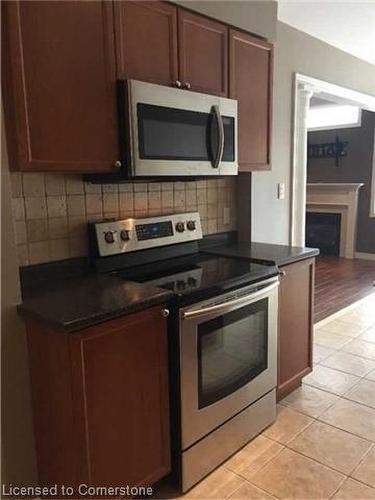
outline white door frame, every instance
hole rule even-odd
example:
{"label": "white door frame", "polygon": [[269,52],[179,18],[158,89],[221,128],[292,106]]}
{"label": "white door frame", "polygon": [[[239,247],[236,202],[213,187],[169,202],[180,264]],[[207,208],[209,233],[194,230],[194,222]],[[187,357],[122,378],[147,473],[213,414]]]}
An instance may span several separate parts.
{"label": "white door frame", "polygon": [[289,237],[291,245],[296,246],[305,246],[305,240],[306,185],[307,179],[307,128],[306,121],[309,104],[312,94],[319,93],[321,97],[341,103],[356,105],[366,110],[375,111],[375,96],[370,95],[359,92],[295,72],[293,84],[293,103],[292,160],[291,185],[290,235]]}

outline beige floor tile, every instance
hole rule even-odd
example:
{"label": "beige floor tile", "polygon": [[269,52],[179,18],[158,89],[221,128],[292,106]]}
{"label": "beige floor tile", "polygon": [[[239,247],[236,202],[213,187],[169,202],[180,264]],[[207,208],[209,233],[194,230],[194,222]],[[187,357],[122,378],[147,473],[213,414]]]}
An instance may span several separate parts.
{"label": "beige floor tile", "polygon": [[364,328],[367,328],[375,324],[375,315],[373,309],[372,311],[358,307],[341,315],[339,319],[344,322],[351,324],[358,325]]}
{"label": "beige floor tile", "polygon": [[338,395],[342,395],[350,390],[360,379],[359,377],[319,365],[315,365],[313,372],[308,375],[303,379],[303,383],[331,392]]}
{"label": "beige floor tile", "polygon": [[312,423],[314,421],[309,417],[284,406],[278,405],[276,422],[263,432],[263,436],[274,440],[280,443],[285,444],[292,440],[298,434]]}
{"label": "beige floor tile", "polygon": [[347,393],[345,394],[345,398],[349,399],[368,406],[375,408],[375,382],[369,380],[363,379]]}
{"label": "beige floor tile", "polygon": [[231,471],[223,467],[220,467],[213,472],[185,494],[182,498],[213,499],[211,498],[222,499],[230,497],[241,485],[245,484],[246,481]]}
{"label": "beige floor tile", "polygon": [[375,381],[375,370],[372,371],[365,376],[366,379],[370,380]]}
{"label": "beige floor tile", "polygon": [[370,359],[375,360],[375,344],[357,339],[355,339],[350,342],[346,344],[342,347],[342,350],[349,353],[360,356]]}
{"label": "beige floor tile", "polygon": [[343,481],[345,476],[322,465],[291,450],[285,449],[254,476],[250,482],[279,498],[287,499],[327,499],[334,493]]}
{"label": "beige floor tile", "polygon": [[375,326],[372,326],[364,331],[359,337],[359,340],[363,340],[369,342],[375,343]]}
{"label": "beige floor tile", "polygon": [[347,343],[354,339],[351,337],[347,337],[329,332],[324,331],[320,330],[314,334],[314,343],[328,348],[335,349],[339,349],[343,347]]}
{"label": "beige floor tile", "polygon": [[313,349],[313,357],[314,363],[319,363],[335,352],[335,350],[316,344],[314,344]]}
{"label": "beige floor tile", "polygon": [[319,420],[369,440],[371,441],[375,441],[375,410],[365,406],[345,399],[341,399],[318,418]]}
{"label": "beige floor tile", "polygon": [[260,499],[271,500],[276,498],[257,487],[249,483],[244,484],[229,497],[232,500],[262,500]]}
{"label": "beige floor tile", "polygon": [[319,422],[315,422],[288,444],[289,448],[347,475],[351,473],[370,449],[372,445],[369,441],[323,423]]}
{"label": "beige floor tile", "polygon": [[324,359],[319,363],[323,366],[335,369],[354,375],[361,377],[372,371],[375,367],[375,361],[364,358],[351,354],[345,352],[339,351]]}
{"label": "beige floor tile", "polygon": [[256,472],[283,449],[282,445],[261,435],[256,438],[231,457],[228,461],[224,463],[225,467],[235,473],[240,474],[247,478]]}
{"label": "beige floor tile", "polygon": [[332,500],[375,500],[375,489],[369,487],[363,484],[352,479],[348,478],[344,483],[339,489],[337,493],[332,497]]}
{"label": "beige floor tile", "polygon": [[321,331],[327,332],[348,337],[356,337],[362,333],[367,326],[362,324],[358,320],[358,322],[349,323],[340,319],[336,319],[328,323],[321,327]]}
{"label": "beige floor tile", "polygon": [[365,458],[351,475],[355,478],[375,488],[375,447],[373,447],[371,451],[367,454]]}
{"label": "beige floor tile", "polygon": [[332,405],[339,400],[339,397],[335,395],[308,385],[303,384],[303,385],[283,399],[280,403],[302,413],[314,418],[318,417]]}

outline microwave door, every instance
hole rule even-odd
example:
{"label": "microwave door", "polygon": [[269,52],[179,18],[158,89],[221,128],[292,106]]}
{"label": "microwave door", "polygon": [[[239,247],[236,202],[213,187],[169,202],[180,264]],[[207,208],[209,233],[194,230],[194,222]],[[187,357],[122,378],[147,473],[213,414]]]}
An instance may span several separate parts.
{"label": "microwave door", "polygon": [[[213,147],[211,148],[213,156],[211,161],[213,169],[218,169],[222,160],[223,155],[224,151],[224,143],[225,139],[224,130],[224,126],[222,116],[221,117],[219,106],[215,105],[212,108],[213,119],[211,127],[214,127],[214,120],[217,126],[218,138],[216,151],[213,151]],[[211,142],[212,140],[212,132],[211,134]]]}

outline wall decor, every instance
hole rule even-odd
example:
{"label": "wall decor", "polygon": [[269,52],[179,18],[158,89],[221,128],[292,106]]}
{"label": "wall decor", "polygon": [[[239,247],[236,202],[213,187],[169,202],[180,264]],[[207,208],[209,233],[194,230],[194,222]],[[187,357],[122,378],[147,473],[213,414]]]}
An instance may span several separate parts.
{"label": "wall decor", "polygon": [[335,158],[335,166],[338,167],[339,165],[339,158],[347,156],[348,141],[340,141],[338,136],[336,136],[335,142],[330,143],[312,144],[308,144],[308,159],[315,158],[313,159],[331,158]]}

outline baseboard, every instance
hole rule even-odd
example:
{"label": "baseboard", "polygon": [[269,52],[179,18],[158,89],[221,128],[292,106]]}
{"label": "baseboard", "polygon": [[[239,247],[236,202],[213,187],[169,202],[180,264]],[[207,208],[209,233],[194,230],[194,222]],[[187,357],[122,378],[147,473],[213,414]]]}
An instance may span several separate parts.
{"label": "baseboard", "polygon": [[368,253],[360,252],[356,252],[354,257],[357,259],[370,260],[375,260],[375,253]]}

